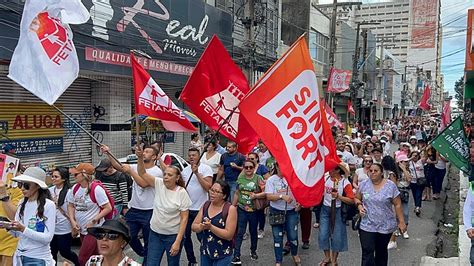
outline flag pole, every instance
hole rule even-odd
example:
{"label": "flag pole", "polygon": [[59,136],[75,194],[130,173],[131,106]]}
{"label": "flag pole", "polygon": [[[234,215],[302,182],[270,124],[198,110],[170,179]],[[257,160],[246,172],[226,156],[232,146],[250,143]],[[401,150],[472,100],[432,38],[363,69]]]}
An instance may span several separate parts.
{"label": "flag pole", "polygon": [[[70,116],[53,104],[52,107],[54,108],[60,113],[72,122],[80,129],[84,132],[99,146],[104,145],[96,138],[79,123],[76,121]],[[106,152],[121,166],[122,166],[122,164],[110,151]]]}
{"label": "flag pole", "polygon": [[[238,106],[239,105],[235,106],[229,114],[221,124],[212,136],[208,143],[204,146],[203,151],[203,152],[201,152],[198,162],[200,161],[204,154],[204,150],[205,151],[206,151],[211,142],[216,139],[219,132],[222,129],[223,125],[227,123],[230,119],[238,107]],[[190,177],[189,177],[187,182],[186,183],[185,188],[187,188],[191,180],[193,174],[191,170],[191,172]]]}

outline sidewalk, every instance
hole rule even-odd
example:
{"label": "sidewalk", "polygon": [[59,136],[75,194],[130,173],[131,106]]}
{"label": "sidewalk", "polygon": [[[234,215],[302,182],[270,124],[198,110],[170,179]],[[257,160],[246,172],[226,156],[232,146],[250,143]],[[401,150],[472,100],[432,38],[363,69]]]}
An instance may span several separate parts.
{"label": "sidewalk", "polygon": [[467,236],[464,228],[463,217],[463,213],[462,212],[466,194],[468,191],[468,180],[461,171],[460,173],[459,184],[460,187],[459,192],[459,218],[459,225],[458,242],[459,246],[458,257],[446,258],[436,258],[425,256],[420,260],[420,265],[425,266],[430,266],[434,265],[441,266],[449,266],[456,265],[465,266],[470,265],[469,261],[470,251],[470,247],[471,245],[470,240]]}

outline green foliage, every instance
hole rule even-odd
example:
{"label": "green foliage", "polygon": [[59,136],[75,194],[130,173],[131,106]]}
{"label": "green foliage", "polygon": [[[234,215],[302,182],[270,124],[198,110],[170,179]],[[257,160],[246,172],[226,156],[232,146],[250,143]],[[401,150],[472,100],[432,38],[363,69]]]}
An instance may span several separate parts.
{"label": "green foliage", "polygon": [[455,94],[455,98],[458,106],[462,111],[464,108],[464,77],[461,77],[458,81],[456,81],[454,86]]}

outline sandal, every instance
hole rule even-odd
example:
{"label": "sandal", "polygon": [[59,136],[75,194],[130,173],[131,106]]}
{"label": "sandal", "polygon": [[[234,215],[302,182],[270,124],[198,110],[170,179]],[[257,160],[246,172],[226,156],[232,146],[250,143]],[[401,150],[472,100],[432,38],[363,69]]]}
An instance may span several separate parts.
{"label": "sandal", "polygon": [[329,260],[330,261],[324,260],[320,262],[319,265],[320,266],[327,266],[331,264],[331,261]]}
{"label": "sandal", "polygon": [[301,258],[297,255],[292,257],[294,258],[293,259],[295,266],[299,266],[303,265],[301,263]]}

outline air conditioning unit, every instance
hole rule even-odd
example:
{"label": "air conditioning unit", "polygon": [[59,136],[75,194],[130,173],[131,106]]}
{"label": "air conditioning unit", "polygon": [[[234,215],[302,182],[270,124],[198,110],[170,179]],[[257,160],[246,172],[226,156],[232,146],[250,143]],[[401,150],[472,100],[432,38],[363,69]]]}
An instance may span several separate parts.
{"label": "air conditioning unit", "polygon": [[384,69],[393,69],[393,60],[385,60],[384,63]]}

